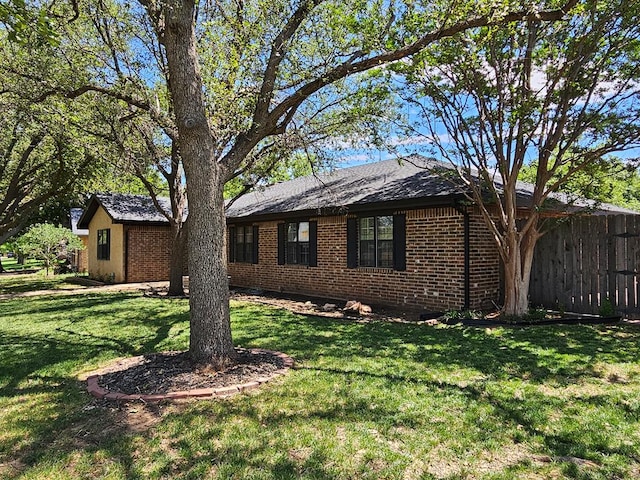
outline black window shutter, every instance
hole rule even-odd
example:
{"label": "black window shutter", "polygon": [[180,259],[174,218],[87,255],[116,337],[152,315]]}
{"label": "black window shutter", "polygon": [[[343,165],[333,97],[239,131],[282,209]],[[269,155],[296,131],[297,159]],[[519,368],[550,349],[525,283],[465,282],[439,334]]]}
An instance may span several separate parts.
{"label": "black window shutter", "polygon": [[357,218],[347,218],[347,268],[356,268],[358,263],[357,232]]}
{"label": "black window shutter", "polygon": [[235,246],[236,228],[232,226],[228,229],[229,233],[228,242],[229,240],[228,251],[229,256],[228,261],[231,262],[235,262]]}
{"label": "black window shutter", "polygon": [[278,224],[277,236],[278,250],[278,265],[285,265],[285,244],[286,238],[285,233],[285,224]]}
{"label": "black window shutter", "polygon": [[253,231],[253,242],[252,263],[254,264],[258,264],[259,260],[259,228],[257,224],[252,227]]}
{"label": "black window shutter", "polygon": [[317,267],[317,221],[310,221],[309,224],[309,267]]}
{"label": "black window shutter", "polygon": [[393,216],[393,266],[394,270],[402,271],[406,270],[406,218],[405,214],[397,214]]}

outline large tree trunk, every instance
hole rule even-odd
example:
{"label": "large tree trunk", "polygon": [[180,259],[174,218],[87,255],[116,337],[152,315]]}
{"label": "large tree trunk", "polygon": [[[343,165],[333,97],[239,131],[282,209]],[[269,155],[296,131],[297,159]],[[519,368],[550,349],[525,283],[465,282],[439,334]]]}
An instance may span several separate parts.
{"label": "large tree trunk", "polygon": [[218,369],[230,364],[235,360],[230,324],[225,245],[226,223],[223,196],[225,171],[217,162],[214,143],[207,119],[205,105],[202,95],[202,84],[197,57],[193,19],[195,7],[193,0],[175,0],[166,2],[163,9],[165,22],[162,40],[166,50],[170,79],[170,87],[180,139],[180,148],[186,175],[189,210],[188,258],[190,281],[190,353],[193,360],[199,363],[207,363]]}
{"label": "large tree trunk", "polygon": [[504,262],[504,267],[505,301],[503,311],[504,314],[510,316],[522,316],[528,313],[529,307],[528,299],[530,280],[533,258],[535,247],[538,237],[537,233],[529,231],[521,237],[514,232],[510,235],[507,240],[509,247],[509,251]]}
{"label": "large tree trunk", "polygon": [[184,294],[183,276],[184,270],[184,255],[185,233],[185,228],[177,223],[171,223],[171,246],[170,261],[169,284],[168,296],[183,296]]}

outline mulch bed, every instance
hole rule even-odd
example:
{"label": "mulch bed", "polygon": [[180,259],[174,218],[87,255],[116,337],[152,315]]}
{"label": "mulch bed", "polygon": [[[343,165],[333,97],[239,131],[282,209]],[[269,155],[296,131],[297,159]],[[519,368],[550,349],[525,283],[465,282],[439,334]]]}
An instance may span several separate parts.
{"label": "mulch bed", "polygon": [[255,351],[237,348],[237,363],[225,370],[217,371],[205,366],[195,364],[190,358],[187,352],[167,352],[151,354],[127,359],[98,372],[98,385],[109,392],[130,395],[156,395],[179,391],[190,391],[200,389],[215,389],[246,384],[273,376],[275,372],[280,371],[287,366],[285,360],[276,354],[266,351]]}

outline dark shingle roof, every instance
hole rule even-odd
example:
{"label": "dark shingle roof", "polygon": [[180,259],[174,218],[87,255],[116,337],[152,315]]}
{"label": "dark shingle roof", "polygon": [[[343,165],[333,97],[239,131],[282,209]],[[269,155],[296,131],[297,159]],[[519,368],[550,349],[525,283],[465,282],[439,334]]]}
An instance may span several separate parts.
{"label": "dark shingle roof", "polygon": [[[450,164],[415,155],[401,159],[393,159],[336,170],[326,174],[301,177],[251,192],[241,197],[227,208],[226,214],[228,219],[268,216],[344,213],[348,211],[406,206],[414,207],[440,205],[453,205],[456,200],[464,197],[463,191],[453,183],[442,176],[441,170],[452,168]],[[93,196],[77,226],[86,229],[98,206],[102,205],[115,223],[148,223],[167,224],[167,219],[156,209],[149,195],[101,194]],[[549,208],[560,211],[575,211],[596,206],[590,213],[602,214],[638,212],[607,204],[596,205],[589,201],[572,202],[567,195],[554,194],[555,203]],[[530,203],[533,185],[518,182],[518,205],[526,206]],[[170,211],[169,198],[158,198],[165,210]]]}
{"label": "dark shingle roof", "polygon": [[[333,211],[343,212],[348,209],[362,209],[368,206],[378,208],[381,203],[394,204],[411,202],[412,206],[448,204],[464,197],[463,189],[442,176],[442,172],[454,168],[448,163],[441,162],[418,155],[414,155],[403,159],[393,159],[336,170],[328,174],[302,177],[268,187],[245,195],[229,206],[227,210],[227,218],[235,218],[292,213],[312,212],[329,214]],[[551,194],[547,207],[551,210],[570,212],[589,210],[591,214],[637,213],[639,212],[608,204],[602,204],[582,199],[572,199],[567,194]],[[524,182],[518,182],[517,189],[518,204],[523,207],[530,205],[534,186]]]}
{"label": "dark shingle roof", "polygon": [[[116,223],[156,223],[160,224],[169,222],[165,216],[157,210],[150,196],[126,194],[96,194],[91,199],[84,213],[77,224],[81,228],[87,228],[91,219],[99,206],[102,206],[110,217]],[[158,202],[167,212],[171,211],[169,198],[159,197]]]}
{"label": "dark shingle roof", "polygon": [[70,211],[71,228],[73,233],[80,236],[85,236],[89,234],[88,229],[82,229],[78,228],[78,223],[83,213],[83,208],[71,208]]}
{"label": "dark shingle roof", "polygon": [[305,176],[264,188],[245,195],[232,204],[227,210],[227,217],[232,218],[293,212],[339,210],[344,208],[398,201],[416,201],[428,199],[432,202],[440,200],[445,202],[460,192],[452,183],[428,170],[446,165],[420,156],[412,156],[401,160],[393,159],[336,170],[328,174]]}

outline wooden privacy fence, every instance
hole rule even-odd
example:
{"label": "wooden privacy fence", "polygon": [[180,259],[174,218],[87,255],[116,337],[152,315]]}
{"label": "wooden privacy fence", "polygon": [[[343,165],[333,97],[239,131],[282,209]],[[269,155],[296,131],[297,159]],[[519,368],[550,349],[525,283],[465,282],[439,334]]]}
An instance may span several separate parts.
{"label": "wooden privacy fence", "polygon": [[530,287],[530,301],[532,305],[583,313],[599,313],[602,305],[609,300],[617,312],[633,317],[640,317],[640,215],[612,215],[575,217],[563,221],[539,240],[535,250]]}

